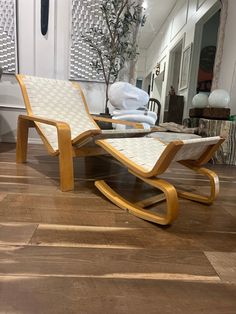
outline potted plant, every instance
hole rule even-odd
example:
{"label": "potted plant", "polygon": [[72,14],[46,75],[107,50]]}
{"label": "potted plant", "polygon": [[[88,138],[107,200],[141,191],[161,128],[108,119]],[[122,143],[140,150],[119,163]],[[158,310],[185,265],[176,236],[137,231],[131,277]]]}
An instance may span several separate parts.
{"label": "potted plant", "polygon": [[93,24],[87,33],[83,34],[82,37],[96,53],[97,58],[92,62],[91,66],[99,73],[103,72],[104,81],[106,86],[105,105],[105,114],[109,114],[108,101],[108,89],[110,84],[114,83],[117,79],[121,70],[124,68],[126,62],[133,60],[135,60],[138,54],[136,41],[139,26],[142,21],[142,0],[104,0],[101,5],[100,8],[102,16],[105,22],[103,26]]}

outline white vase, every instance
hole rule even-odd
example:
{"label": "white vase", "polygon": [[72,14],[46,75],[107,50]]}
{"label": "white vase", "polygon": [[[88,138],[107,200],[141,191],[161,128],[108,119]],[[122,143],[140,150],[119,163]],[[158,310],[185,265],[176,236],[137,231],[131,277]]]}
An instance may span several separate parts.
{"label": "white vase", "polygon": [[214,107],[225,108],[225,107],[227,108],[230,102],[230,97],[229,93],[225,90],[221,89],[217,89],[212,92],[211,93],[208,100],[210,107]]}
{"label": "white vase", "polygon": [[192,102],[193,107],[198,108],[204,108],[208,106],[208,95],[205,93],[201,93],[201,92],[197,94],[193,97]]}

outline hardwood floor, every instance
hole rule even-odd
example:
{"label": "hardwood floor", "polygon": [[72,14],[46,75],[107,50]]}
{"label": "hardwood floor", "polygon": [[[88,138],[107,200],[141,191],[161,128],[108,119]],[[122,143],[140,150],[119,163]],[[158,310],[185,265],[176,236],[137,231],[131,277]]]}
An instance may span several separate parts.
{"label": "hardwood floor", "polygon": [[[89,313],[148,313],[234,314],[236,309],[236,166],[211,166],[220,176],[220,195],[211,207],[180,199],[180,216],[170,227],[161,227],[139,219],[118,208],[103,197],[93,184],[94,178],[107,178],[111,184],[133,200],[139,200],[141,195],[152,196],[156,191],[135,179],[112,158],[100,157],[75,160],[76,187],[74,192],[64,192],[59,191],[58,162],[57,158],[48,156],[42,145],[29,145],[28,163],[17,165],[15,161],[15,144],[0,143],[1,150],[0,159],[0,313]],[[177,164],[163,176],[185,188],[191,189],[198,188],[204,191],[208,182]]]}

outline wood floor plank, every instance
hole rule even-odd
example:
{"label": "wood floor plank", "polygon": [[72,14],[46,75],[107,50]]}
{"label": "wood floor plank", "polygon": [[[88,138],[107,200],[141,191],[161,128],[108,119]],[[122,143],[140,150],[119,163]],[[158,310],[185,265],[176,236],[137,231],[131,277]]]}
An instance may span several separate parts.
{"label": "wood floor plank", "polygon": [[71,313],[80,313],[93,314],[97,313],[122,314],[133,313],[137,314],[146,313],[152,314],[161,313],[189,314],[190,310],[192,314],[210,314],[208,313],[220,314],[224,313],[231,314],[235,314],[236,301],[235,296],[236,290],[235,286],[207,283],[196,283],[189,282],[145,280],[129,280],[85,278],[71,278],[13,277],[12,276],[0,278],[1,290],[0,298],[1,310],[4,313],[43,313],[49,314],[54,313],[60,314]]}
{"label": "wood floor plank", "polygon": [[38,225],[37,224],[17,223],[0,223],[0,245],[6,244],[10,244],[10,243],[15,245],[19,244],[20,245],[29,243],[32,236]]}
{"label": "wood floor plank", "polygon": [[148,223],[133,216],[118,208],[107,200],[89,192],[84,193],[80,191],[78,195],[64,193],[60,192],[59,194],[49,196],[48,194],[37,195],[27,194],[27,195],[19,193],[15,194],[8,194],[0,203],[0,221],[4,222],[8,222],[12,221],[17,222],[23,222],[60,224],[76,224],[98,226],[133,226],[151,227]]}
{"label": "wood floor plank", "polygon": [[1,192],[0,193],[0,203],[7,195],[7,193]]}
{"label": "wood floor plank", "polygon": [[[114,159],[107,156],[74,160],[75,178],[75,190],[64,194],[59,189],[59,176],[58,159],[48,156],[42,145],[29,145],[27,164],[15,164],[15,144],[0,143],[0,242],[0,301],[0,313],[45,313],[87,313],[105,313],[110,314],[125,313],[210,314],[234,314],[236,306],[235,260],[236,248],[236,227],[235,208],[236,166],[206,165],[220,175],[220,195],[211,207],[186,200],[180,200],[180,213],[178,218],[171,226],[163,227],[144,221],[118,208],[103,197],[94,186],[94,178],[106,178],[112,186],[132,201],[139,201],[143,198],[151,197],[158,192],[134,177]],[[208,181],[178,164],[174,164],[162,175],[165,180],[178,184],[181,188],[206,192],[208,188]],[[157,208],[162,213],[166,204],[162,203]]]}
{"label": "wood floor plank", "polygon": [[42,225],[40,224],[37,230],[31,240],[31,244],[55,246],[65,246],[69,247],[78,246],[96,246],[100,247],[104,246],[109,247],[129,247],[133,248],[156,247],[159,245],[159,241],[152,240],[157,238],[160,233],[156,230],[149,228],[147,228],[144,233],[142,228],[128,228],[128,226],[125,228],[106,228],[102,227],[98,228],[67,228],[67,226],[60,226],[59,228],[55,225]]}
{"label": "wood floor plank", "polygon": [[206,255],[209,260],[220,277],[224,282],[226,282],[236,284],[236,253],[234,252],[227,252],[229,253],[221,252],[205,252]]}
{"label": "wood floor plank", "polygon": [[124,248],[120,249],[104,248],[89,248],[34,246],[0,246],[1,275],[34,276],[44,275],[72,277],[81,276],[86,276],[123,277],[128,276],[133,279],[143,277],[150,278],[160,278],[169,276],[170,280],[183,279],[209,281],[213,280],[219,282],[219,277],[203,252],[197,251],[191,251],[191,256],[187,250],[176,251],[165,249],[156,250],[144,249],[134,249]]}
{"label": "wood floor plank", "polygon": [[236,242],[236,234],[228,233],[196,232],[170,232],[169,229],[153,228],[145,228],[145,232],[142,228],[135,228],[121,229],[116,231],[110,230],[98,232],[98,231],[70,230],[65,227],[65,229],[47,226],[47,228],[40,225],[32,238],[30,243],[39,245],[60,246],[102,246],[128,246],[136,248],[150,248],[154,249],[165,248],[177,250],[187,249],[194,250],[207,250],[227,252],[236,250],[235,244]]}

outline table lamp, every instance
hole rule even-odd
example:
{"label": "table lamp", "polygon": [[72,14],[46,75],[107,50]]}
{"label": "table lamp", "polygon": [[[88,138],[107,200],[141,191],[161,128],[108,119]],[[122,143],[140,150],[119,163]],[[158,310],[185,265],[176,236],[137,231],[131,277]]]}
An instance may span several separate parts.
{"label": "table lamp", "polygon": [[223,108],[227,108],[230,102],[230,97],[229,93],[225,90],[221,89],[217,89],[213,91],[212,91],[210,95],[209,96],[208,100],[210,107],[216,107]]}

